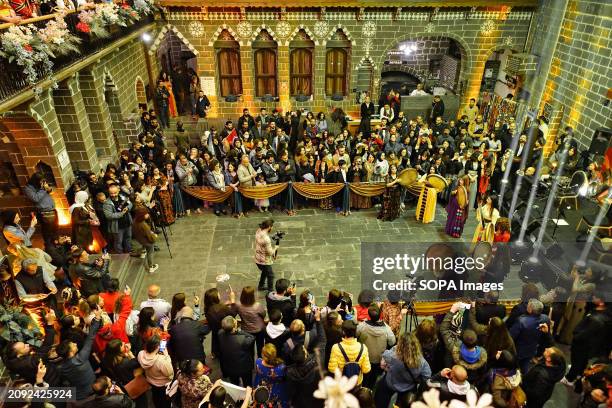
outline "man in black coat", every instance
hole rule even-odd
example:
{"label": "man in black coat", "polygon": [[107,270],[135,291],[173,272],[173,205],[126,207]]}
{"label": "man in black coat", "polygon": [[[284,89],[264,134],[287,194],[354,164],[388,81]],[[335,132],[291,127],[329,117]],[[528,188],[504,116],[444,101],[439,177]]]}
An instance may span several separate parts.
{"label": "man in black coat", "polygon": [[42,344],[39,348],[34,349],[29,344],[22,342],[12,342],[7,345],[6,352],[5,365],[12,373],[17,374],[26,380],[29,384],[35,384],[39,364],[41,360],[46,364],[46,372],[44,376],[44,381],[51,386],[60,386],[61,382],[59,373],[55,366],[48,363],[48,354],[53,345],[55,337],[54,323],[56,319],[55,313],[51,310],[45,316],[45,336]]}
{"label": "man in black coat", "polygon": [[280,310],[282,314],[282,323],[288,327],[291,323],[293,321],[296,308],[296,304],[295,287],[289,287],[289,280],[282,278],[275,281],[275,291],[267,293],[266,300],[268,315],[274,309]]}
{"label": "man in black coat", "polygon": [[218,332],[220,352],[220,363],[223,377],[228,378],[231,383],[240,386],[240,380],[242,380],[244,388],[252,383],[252,372],[254,365],[254,351],[255,337],[248,333],[239,330],[236,319],[231,316],[226,316],[221,323],[222,329]]}
{"label": "man in black coat", "polygon": [[434,95],[433,99],[431,112],[430,117],[430,123],[433,123],[438,117],[442,118],[444,114],[445,108],[444,102],[441,99],[440,95]]}
{"label": "man in black coat", "polygon": [[211,106],[209,100],[202,90],[201,92],[200,90],[196,103],[196,111],[197,115],[201,118],[205,118],[207,113],[208,108]]}
{"label": "man in black coat", "polygon": [[318,384],[320,377],[317,362],[315,356],[307,351],[305,347],[296,347],[293,351],[292,356],[293,364],[287,367],[286,383],[287,385],[287,394],[292,406],[296,408],[312,408],[323,407],[324,401],[313,396],[314,391],[318,388]]}
{"label": "man in black coat", "polygon": [[77,345],[69,340],[65,340],[57,346],[57,354],[62,360],[59,366],[59,370],[63,380],[69,383],[69,386],[76,388],[76,401],[83,400],[92,394],[92,386],[96,378],[94,371],[90,363],[90,358],[94,339],[101,326],[101,309],[97,308],[94,312],[95,316],[91,323],[88,334],[80,351],[78,350]]}
{"label": "man in black coat", "polygon": [[169,331],[170,337],[168,346],[172,357],[175,362],[180,362],[189,359],[196,359],[204,363],[205,361],[205,354],[203,345],[204,337],[210,332],[210,328],[202,322],[194,320],[194,311],[189,307],[184,307],[180,322],[172,326]]}
{"label": "man in black coat", "polygon": [[566,385],[573,386],[577,377],[582,374],[587,365],[590,358],[595,357],[600,357],[607,358],[610,348],[610,341],[612,322],[606,302],[604,300],[605,293],[595,293],[593,297],[594,310],[583,318],[574,329],[571,346],[571,365],[568,372],[561,382]]}

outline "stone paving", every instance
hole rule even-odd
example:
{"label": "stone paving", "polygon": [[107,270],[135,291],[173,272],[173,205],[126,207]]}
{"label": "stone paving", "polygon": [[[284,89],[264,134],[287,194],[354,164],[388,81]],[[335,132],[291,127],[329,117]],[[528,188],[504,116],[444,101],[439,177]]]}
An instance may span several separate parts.
{"label": "stone paving", "polygon": [[[156,273],[145,276],[141,291],[136,296],[139,301],[146,296],[146,286],[157,282],[162,288],[164,297],[169,298],[176,292],[184,292],[189,295],[198,294],[215,285],[217,275],[227,273],[231,277],[229,283],[237,292],[245,285],[257,285],[259,272],[253,261],[254,234],[260,221],[270,216],[276,221],[275,230],[287,231],[286,237],[282,240],[278,258],[274,265],[275,278],[284,277],[296,283],[298,288],[310,288],[318,299],[323,299],[328,290],[334,287],[356,294],[361,290],[360,247],[361,242],[427,242],[456,241],[445,235],[443,230],[446,219],[444,208],[438,206],[434,222],[424,225],[414,219],[414,206],[408,205],[402,216],[393,222],[384,222],[377,219],[375,210],[353,211],[349,217],[338,216],[332,211],[325,211],[311,208],[300,210],[296,216],[291,217],[279,212],[268,215],[252,211],[247,218],[237,219],[227,216],[216,217],[207,209],[204,214],[179,219],[167,232],[173,259],[169,255],[163,240],[157,242],[160,247],[156,260],[160,267]],[[464,239],[471,239],[476,223],[475,219],[470,219],[464,231]]]}

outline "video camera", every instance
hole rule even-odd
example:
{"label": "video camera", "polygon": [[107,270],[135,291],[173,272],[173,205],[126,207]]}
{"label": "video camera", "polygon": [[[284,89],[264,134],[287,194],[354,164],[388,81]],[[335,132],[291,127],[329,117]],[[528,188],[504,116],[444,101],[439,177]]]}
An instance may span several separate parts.
{"label": "video camera", "polygon": [[277,246],[279,245],[281,240],[283,239],[286,234],[286,232],[284,231],[278,231],[270,237],[272,241],[274,241]]}

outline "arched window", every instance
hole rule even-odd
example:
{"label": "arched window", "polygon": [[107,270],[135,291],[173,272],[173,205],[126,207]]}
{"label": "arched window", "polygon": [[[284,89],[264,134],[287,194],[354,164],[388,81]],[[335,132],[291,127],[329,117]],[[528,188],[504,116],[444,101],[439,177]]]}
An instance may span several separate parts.
{"label": "arched window", "polygon": [[326,59],[325,90],[327,96],[340,95],[346,96],[348,93],[348,72],[350,64],[350,60],[351,43],[341,29],[338,29],[333,36],[327,43]]}
{"label": "arched window", "polygon": [[255,86],[256,96],[259,97],[266,95],[278,96],[277,89],[277,44],[271,36],[266,30],[262,30],[252,44],[254,51],[255,73]]}
{"label": "arched window", "polygon": [[290,92],[291,96],[304,95],[308,96],[313,94],[313,63],[314,43],[309,37],[307,33],[302,29],[297,33],[295,37],[290,43]]}
{"label": "arched window", "polygon": [[227,30],[223,30],[214,44],[217,56],[217,64],[219,81],[220,95],[223,97],[230,95],[242,95],[241,61],[240,63],[240,47],[238,43]]}

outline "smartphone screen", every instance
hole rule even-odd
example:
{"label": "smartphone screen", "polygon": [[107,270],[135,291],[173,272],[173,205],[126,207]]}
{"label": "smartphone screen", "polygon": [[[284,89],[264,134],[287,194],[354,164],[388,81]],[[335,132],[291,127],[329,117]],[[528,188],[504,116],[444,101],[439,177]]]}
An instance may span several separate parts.
{"label": "smartphone screen", "polygon": [[159,352],[162,353],[164,352],[166,348],[167,342],[166,340],[161,340],[160,343]]}

